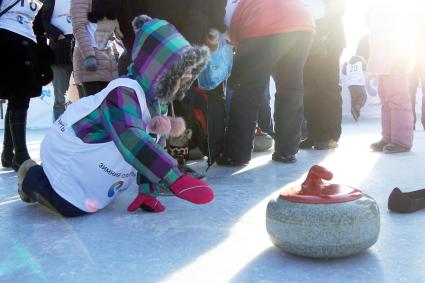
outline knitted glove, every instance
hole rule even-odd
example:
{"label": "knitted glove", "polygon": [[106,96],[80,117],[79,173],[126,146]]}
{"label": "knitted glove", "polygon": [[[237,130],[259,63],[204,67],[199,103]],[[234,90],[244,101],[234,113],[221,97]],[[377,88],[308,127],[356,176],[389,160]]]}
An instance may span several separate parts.
{"label": "knitted glove", "polygon": [[165,206],[162,205],[160,201],[153,197],[147,194],[139,193],[138,194],[131,204],[128,206],[127,211],[132,212],[140,208],[145,211],[150,212],[161,212],[165,211]]}
{"label": "knitted glove", "polygon": [[205,204],[213,200],[214,194],[211,188],[204,182],[187,175],[182,175],[178,180],[171,184],[170,189],[173,194],[180,198],[196,204]]}
{"label": "knitted glove", "polygon": [[88,71],[96,71],[97,69],[96,63],[97,64],[95,56],[88,56],[84,61],[84,68]]}

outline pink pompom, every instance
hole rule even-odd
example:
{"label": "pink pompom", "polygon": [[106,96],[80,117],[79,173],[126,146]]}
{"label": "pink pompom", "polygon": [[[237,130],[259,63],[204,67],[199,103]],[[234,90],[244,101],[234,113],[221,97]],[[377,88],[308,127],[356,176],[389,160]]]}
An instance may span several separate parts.
{"label": "pink pompom", "polygon": [[164,135],[166,136],[170,134],[171,128],[171,123],[169,118],[167,117],[160,116],[156,116],[152,118],[149,123],[149,131],[160,135]]}
{"label": "pink pompom", "polygon": [[186,128],[186,125],[184,119],[180,117],[175,117],[177,118],[170,118],[171,126],[171,130],[169,134],[172,137],[177,137],[181,136],[184,132]]}

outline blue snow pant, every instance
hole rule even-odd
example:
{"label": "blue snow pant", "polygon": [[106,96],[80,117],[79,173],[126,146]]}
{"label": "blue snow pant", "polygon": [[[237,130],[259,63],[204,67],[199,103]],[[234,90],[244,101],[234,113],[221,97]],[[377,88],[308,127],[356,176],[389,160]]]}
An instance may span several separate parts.
{"label": "blue snow pant", "polygon": [[57,194],[52,187],[44,171],[42,166],[37,165],[30,168],[23,182],[22,190],[29,196],[30,196],[32,200],[36,201],[53,211],[56,212],[65,217],[74,217],[83,215],[88,213],[81,210],[70,203]]}

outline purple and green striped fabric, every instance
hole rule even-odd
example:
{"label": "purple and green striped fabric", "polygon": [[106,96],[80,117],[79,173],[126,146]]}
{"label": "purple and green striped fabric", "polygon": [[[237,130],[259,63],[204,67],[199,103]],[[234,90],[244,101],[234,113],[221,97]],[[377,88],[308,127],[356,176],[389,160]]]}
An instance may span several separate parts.
{"label": "purple and green striped fabric", "polygon": [[144,180],[149,180],[150,183],[157,183],[161,180],[169,184],[177,180],[182,174],[177,167],[176,161],[165,151],[163,147],[156,143],[155,139],[146,132],[147,125],[143,121],[137,95],[132,88],[118,87],[109,93],[100,106],[88,115],[73,125],[73,129],[75,133],[83,142],[91,144],[96,143],[102,143],[113,141],[125,160],[130,164],[142,175]]}
{"label": "purple and green striped fabric", "polygon": [[139,82],[143,88],[147,97],[148,103],[156,100],[156,89],[158,81],[172,66],[190,46],[189,42],[176,30],[174,26],[163,20],[153,19],[144,24],[139,32],[137,33],[132,51],[132,58],[133,62],[129,68],[129,76]]}

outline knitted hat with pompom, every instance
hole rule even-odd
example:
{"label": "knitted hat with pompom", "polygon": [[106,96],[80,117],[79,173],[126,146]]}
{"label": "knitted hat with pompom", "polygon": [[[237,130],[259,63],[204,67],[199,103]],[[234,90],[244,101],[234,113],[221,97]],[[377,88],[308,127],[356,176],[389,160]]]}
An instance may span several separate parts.
{"label": "knitted hat with pompom", "polygon": [[[210,57],[209,49],[205,46],[191,46],[187,40],[176,30],[176,28],[165,20],[155,19],[143,15],[136,17],[133,21],[133,26],[136,36],[132,51],[132,63],[129,68],[129,72],[128,76],[138,81],[144,90],[148,103],[149,104],[156,100],[160,102],[167,103],[177,99],[182,99],[185,93],[196,79],[200,73],[206,66]],[[192,70],[192,80],[183,86],[175,93],[176,86],[183,75],[190,67]]]}

